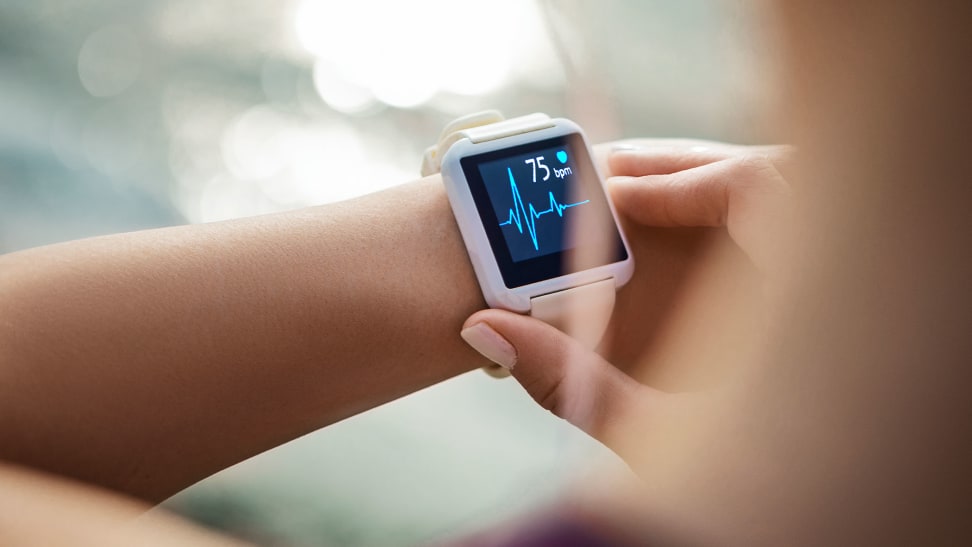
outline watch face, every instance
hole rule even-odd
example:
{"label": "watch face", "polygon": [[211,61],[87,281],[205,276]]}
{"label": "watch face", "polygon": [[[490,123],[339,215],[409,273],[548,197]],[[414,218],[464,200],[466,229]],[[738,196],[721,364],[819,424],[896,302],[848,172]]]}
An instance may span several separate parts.
{"label": "watch face", "polygon": [[627,254],[602,186],[581,135],[575,133],[462,158],[461,164],[478,212],[506,286],[512,288],[624,260]]}

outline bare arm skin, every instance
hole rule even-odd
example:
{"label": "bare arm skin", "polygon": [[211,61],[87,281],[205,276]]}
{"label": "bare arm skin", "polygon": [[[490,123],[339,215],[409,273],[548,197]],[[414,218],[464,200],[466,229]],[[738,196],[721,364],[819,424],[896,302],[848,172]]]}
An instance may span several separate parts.
{"label": "bare arm skin", "polygon": [[484,306],[438,178],[431,178],[342,204],[242,220],[110,236],[34,249],[0,257],[0,458],[59,473],[156,502],[233,463],[341,419],[481,365],[456,335],[465,316]]}

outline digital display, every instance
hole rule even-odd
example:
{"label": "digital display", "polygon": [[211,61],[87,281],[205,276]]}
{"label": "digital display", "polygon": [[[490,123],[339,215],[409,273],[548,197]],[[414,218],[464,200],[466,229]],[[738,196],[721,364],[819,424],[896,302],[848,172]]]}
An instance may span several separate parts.
{"label": "digital display", "polygon": [[461,163],[483,225],[507,287],[511,288],[626,259],[627,255],[584,141],[578,133],[463,158]]}

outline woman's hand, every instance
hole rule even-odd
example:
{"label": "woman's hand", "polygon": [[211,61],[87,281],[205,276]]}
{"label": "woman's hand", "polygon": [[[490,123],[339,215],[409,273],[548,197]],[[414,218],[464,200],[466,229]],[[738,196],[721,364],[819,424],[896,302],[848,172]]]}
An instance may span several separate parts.
{"label": "woman's hand", "polygon": [[[607,158],[608,181],[613,200],[624,218],[641,226],[666,227],[723,227],[762,275],[771,275],[776,263],[774,238],[782,232],[788,215],[790,188],[781,173],[791,152],[787,147],[746,147],[699,141],[637,141],[615,145]],[[628,440],[644,438],[644,432],[666,427],[666,423],[700,406],[702,394],[671,395],[644,384],[554,328],[534,318],[492,308],[475,313],[464,323],[463,338],[486,357],[506,368],[539,404],[605,443],[623,457],[631,456]]]}

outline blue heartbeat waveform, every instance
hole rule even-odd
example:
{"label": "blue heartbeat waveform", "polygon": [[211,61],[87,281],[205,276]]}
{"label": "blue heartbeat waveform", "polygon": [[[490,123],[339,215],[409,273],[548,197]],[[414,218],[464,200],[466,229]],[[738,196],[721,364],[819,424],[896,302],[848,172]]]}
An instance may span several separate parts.
{"label": "blue heartbeat waveform", "polygon": [[539,251],[539,247],[535,225],[537,219],[546,214],[555,212],[562,218],[566,209],[588,203],[590,200],[567,204],[558,203],[552,192],[548,192],[550,208],[538,212],[531,202],[528,206],[523,202],[510,167],[508,170],[513,198],[513,206],[509,211],[508,221],[500,222],[499,226],[515,225],[520,233],[523,234],[525,225],[527,229],[535,250]]}

